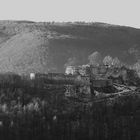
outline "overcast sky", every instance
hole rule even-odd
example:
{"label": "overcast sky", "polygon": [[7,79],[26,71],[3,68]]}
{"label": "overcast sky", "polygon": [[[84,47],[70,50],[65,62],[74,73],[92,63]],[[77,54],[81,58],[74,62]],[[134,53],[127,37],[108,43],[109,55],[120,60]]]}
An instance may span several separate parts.
{"label": "overcast sky", "polygon": [[0,0],[0,20],[5,20],[9,19],[16,20],[23,20],[44,21],[83,21],[90,22],[88,21],[99,22],[104,22],[114,24],[125,25],[140,28],[140,0]]}

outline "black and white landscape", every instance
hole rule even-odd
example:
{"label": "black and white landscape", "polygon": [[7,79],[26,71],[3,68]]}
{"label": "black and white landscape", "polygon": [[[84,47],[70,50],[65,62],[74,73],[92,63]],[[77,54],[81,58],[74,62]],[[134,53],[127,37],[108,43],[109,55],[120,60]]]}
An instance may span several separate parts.
{"label": "black and white landscape", "polygon": [[140,29],[124,26],[95,22],[45,22],[17,21],[6,20],[0,22],[0,139],[3,140],[87,140],[140,140],[140,52]]}
{"label": "black and white landscape", "polygon": [[102,58],[109,55],[114,58],[118,57],[119,60],[128,65],[132,66],[138,62],[140,58],[140,42],[139,38],[140,34],[140,29],[122,26],[112,25],[104,23],[91,23],[77,22],[69,23],[45,22],[41,23],[26,21],[0,21],[0,72],[15,72],[20,74],[22,73],[39,72],[43,73],[50,72],[65,72],[65,65],[81,65],[89,63],[88,57],[95,51],[99,52],[102,56]]}

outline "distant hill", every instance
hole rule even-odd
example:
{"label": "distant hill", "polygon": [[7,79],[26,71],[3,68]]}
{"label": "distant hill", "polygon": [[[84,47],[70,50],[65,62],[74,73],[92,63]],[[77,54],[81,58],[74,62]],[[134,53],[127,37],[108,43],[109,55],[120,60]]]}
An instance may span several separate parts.
{"label": "distant hill", "polygon": [[127,27],[107,24],[103,23],[84,23],[80,22],[70,23],[50,23],[40,22],[38,23],[30,21],[0,21],[0,72],[13,72],[20,73],[40,72],[44,73],[51,72],[64,72],[65,66],[70,64],[77,65],[84,64],[88,63],[88,56],[95,51],[97,51],[101,53],[103,57],[107,55],[111,55],[113,57],[118,57],[122,61],[128,64],[134,64],[140,57],[140,29],[136,29],[131,27]]}

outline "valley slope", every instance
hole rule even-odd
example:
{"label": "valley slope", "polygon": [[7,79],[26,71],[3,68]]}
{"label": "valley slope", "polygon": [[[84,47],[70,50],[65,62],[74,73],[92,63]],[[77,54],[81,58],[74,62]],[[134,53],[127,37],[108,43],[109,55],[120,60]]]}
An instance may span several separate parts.
{"label": "valley slope", "polygon": [[103,57],[107,55],[111,55],[113,57],[117,57],[125,63],[130,64],[134,64],[140,57],[140,29],[137,29],[129,27],[111,25],[103,23],[44,23],[39,22],[39,23],[27,21],[0,21],[0,72],[13,72],[21,74],[23,73],[38,72],[44,73],[51,72],[64,72],[65,66],[68,65],[79,65],[88,63],[88,56],[95,51],[97,51],[101,53]]}

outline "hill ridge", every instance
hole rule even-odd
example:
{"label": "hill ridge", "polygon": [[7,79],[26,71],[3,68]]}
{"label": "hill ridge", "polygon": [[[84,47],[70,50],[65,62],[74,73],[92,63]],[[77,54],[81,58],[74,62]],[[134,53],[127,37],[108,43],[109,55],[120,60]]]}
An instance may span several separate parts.
{"label": "hill ridge", "polygon": [[140,34],[140,29],[129,27],[114,25],[103,23],[88,23],[76,22],[72,23],[64,22],[66,23],[49,22],[45,23],[45,22],[19,21],[0,21],[0,72],[13,72],[21,74],[23,73],[38,72],[46,73],[49,72],[64,72],[66,64],[70,63],[69,60],[73,61],[73,64],[76,65],[84,64],[88,63],[88,56],[95,51],[97,51],[101,53],[104,58],[106,55],[110,55],[113,57],[118,57],[122,61],[131,65],[137,62],[139,58],[135,56],[140,50],[140,42],[139,38]]}

